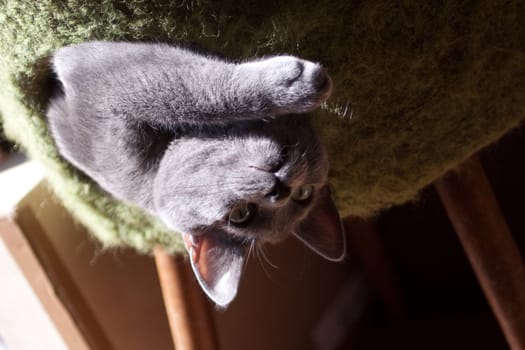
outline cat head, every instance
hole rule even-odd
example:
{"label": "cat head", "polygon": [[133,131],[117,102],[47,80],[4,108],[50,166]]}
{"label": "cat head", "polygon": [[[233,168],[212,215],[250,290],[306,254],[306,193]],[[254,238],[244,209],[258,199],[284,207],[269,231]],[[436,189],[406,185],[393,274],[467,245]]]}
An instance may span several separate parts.
{"label": "cat head", "polygon": [[203,289],[216,304],[224,306],[231,302],[236,293],[242,269],[248,250],[254,245],[279,242],[292,235],[298,238],[313,250],[329,260],[338,261],[344,257],[345,245],[341,222],[327,185],[328,163],[326,152],[313,131],[306,116],[291,115],[268,121],[249,122],[216,128],[211,136],[208,129],[204,137],[197,135],[175,140],[169,146],[161,161],[154,185],[154,205],[156,213],[172,230],[182,233],[194,272]]}

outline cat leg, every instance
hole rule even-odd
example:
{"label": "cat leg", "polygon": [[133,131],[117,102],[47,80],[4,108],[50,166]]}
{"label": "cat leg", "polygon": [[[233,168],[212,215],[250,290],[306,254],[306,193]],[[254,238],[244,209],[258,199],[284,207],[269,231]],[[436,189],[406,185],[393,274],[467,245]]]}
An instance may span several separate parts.
{"label": "cat leg", "polygon": [[84,116],[95,112],[108,118],[119,118],[127,121],[134,120],[170,129],[182,123],[189,124],[209,124],[274,117],[287,114],[300,114],[314,110],[329,97],[333,84],[325,70],[318,64],[291,56],[278,56],[236,64],[197,54],[190,51],[167,45],[138,43],[88,42],[63,48],[54,53],[53,68],[63,86],[68,108]]}
{"label": "cat leg", "polygon": [[239,87],[238,91],[242,91],[245,98],[252,98],[253,100],[244,102],[253,107],[257,106],[259,110],[254,112],[261,113],[266,116],[275,116],[287,114],[297,114],[304,113],[314,110],[330,96],[332,88],[332,82],[325,69],[318,64],[291,56],[277,56],[267,59],[249,62],[238,65],[234,71],[233,80]]}

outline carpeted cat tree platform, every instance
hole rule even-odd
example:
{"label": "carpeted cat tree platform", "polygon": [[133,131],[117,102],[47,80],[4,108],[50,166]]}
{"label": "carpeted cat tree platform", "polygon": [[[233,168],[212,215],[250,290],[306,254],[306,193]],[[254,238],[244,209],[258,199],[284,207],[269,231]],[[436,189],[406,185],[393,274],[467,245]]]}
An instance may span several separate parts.
{"label": "carpeted cat tree platform", "polygon": [[53,50],[65,45],[91,40],[161,41],[195,45],[235,59],[286,53],[321,62],[329,71],[334,81],[334,93],[327,103],[313,114],[314,123],[329,149],[331,168],[330,180],[342,215],[368,217],[386,208],[416,199],[420,190],[520,123],[525,116],[525,6],[523,1],[420,2],[295,0],[271,2],[257,0],[243,1],[123,1],[109,0],[96,2],[43,0],[39,1],[2,1],[0,6],[0,114],[6,134],[33,158],[39,160],[47,170],[50,184],[69,210],[106,246],[127,245],[147,253],[159,245],[171,252],[181,251],[182,246],[178,236],[169,234],[163,225],[135,208],[114,200],[60,158],[52,141],[44,119],[44,114],[49,96],[49,55]]}
{"label": "carpeted cat tree platform", "polygon": [[179,237],[167,234],[163,225],[132,207],[112,200],[95,185],[59,158],[43,117],[48,97],[49,57],[52,50],[68,44],[91,40],[139,40],[194,44],[236,59],[283,53],[289,53],[320,62],[327,67],[334,80],[334,94],[324,107],[313,115],[313,119],[330,151],[331,179],[339,208],[343,215],[369,216],[381,210],[416,198],[419,190],[519,123],[525,114],[525,25],[522,18],[525,8],[522,1],[444,2],[440,4],[342,1],[287,1],[270,3],[257,0],[209,2],[136,1],[122,2],[113,0],[97,2],[48,0],[44,1],[7,1],[0,4],[0,111],[6,133],[34,158],[45,164],[50,183],[67,208],[107,246],[129,245],[146,252],[159,243],[172,251],[180,251]]}

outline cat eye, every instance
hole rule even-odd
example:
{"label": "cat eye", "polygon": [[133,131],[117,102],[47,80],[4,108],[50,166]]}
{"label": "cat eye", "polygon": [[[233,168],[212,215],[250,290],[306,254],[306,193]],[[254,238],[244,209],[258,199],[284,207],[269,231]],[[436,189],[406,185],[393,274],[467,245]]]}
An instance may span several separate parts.
{"label": "cat eye", "polygon": [[244,203],[246,202],[235,205],[229,214],[229,221],[234,224],[240,225],[241,224],[247,224],[253,217],[256,211],[256,206],[252,203]]}
{"label": "cat eye", "polygon": [[300,187],[296,189],[295,189],[291,195],[292,199],[296,200],[297,201],[305,201],[309,199],[312,195],[314,189],[312,185],[304,185]]}

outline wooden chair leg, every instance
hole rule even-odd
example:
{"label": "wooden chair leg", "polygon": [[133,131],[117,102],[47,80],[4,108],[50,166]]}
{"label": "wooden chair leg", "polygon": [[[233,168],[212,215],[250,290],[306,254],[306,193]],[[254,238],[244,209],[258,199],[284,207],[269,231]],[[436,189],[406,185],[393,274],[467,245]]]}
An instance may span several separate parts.
{"label": "wooden chair leg", "polygon": [[216,336],[211,304],[205,297],[192,274],[191,268],[182,257],[172,257],[161,248],[157,247],[154,251],[155,260],[173,341],[175,349],[194,350],[215,350],[219,348]]}
{"label": "wooden chair leg", "polygon": [[8,153],[1,148],[0,149],[0,165],[7,159]]}
{"label": "wooden chair leg", "polygon": [[400,288],[384,248],[376,223],[372,220],[366,220],[355,217],[349,217],[344,220],[345,227],[349,240],[349,247],[351,247],[351,254],[355,254],[362,269],[372,288],[383,303],[390,321],[397,322],[405,319],[405,307]]}
{"label": "wooden chair leg", "polygon": [[522,258],[497,202],[479,159],[476,157],[464,163],[459,172],[451,172],[435,182],[435,186],[481,286],[509,344],[513,350],[525,350],[525,268]]}

